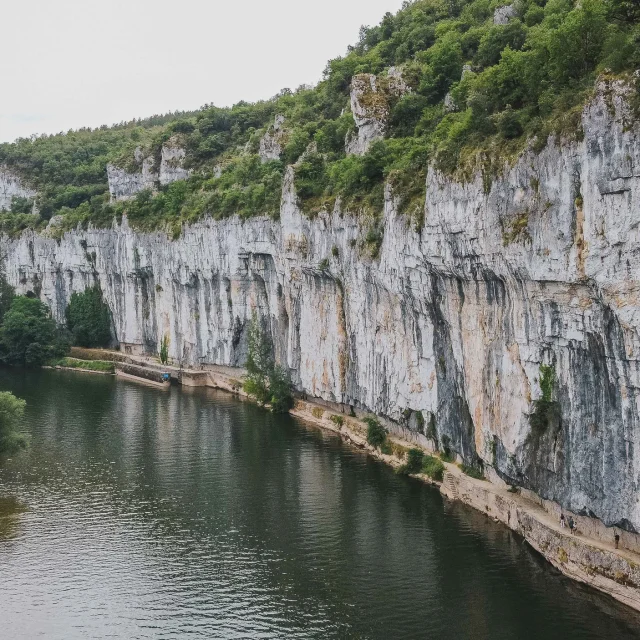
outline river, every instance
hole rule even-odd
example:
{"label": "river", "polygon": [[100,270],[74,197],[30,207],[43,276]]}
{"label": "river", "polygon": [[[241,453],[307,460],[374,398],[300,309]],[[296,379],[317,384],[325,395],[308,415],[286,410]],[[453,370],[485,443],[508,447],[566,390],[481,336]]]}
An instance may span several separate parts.
{"label": "river", "polygon": [[9,639],[166,638],[414,638],[490,640],[640,638],[640,617],[626,608],[559,575],[515,534],[472,509],[445,501],[437,490],[402,476],[331,435],[286,416],[276,416],[254,405],[213,390],[156,389],[109,377],[71,372],[0,370],[0,387],[28,400],[25,427],[32,440],[29,451],[0,465],[0,637]]}

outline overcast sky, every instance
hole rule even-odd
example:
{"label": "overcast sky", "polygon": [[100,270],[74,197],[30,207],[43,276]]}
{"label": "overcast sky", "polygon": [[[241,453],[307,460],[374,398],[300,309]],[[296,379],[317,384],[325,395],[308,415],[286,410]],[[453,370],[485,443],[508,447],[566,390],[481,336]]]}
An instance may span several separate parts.
{"label": "overcast sky", "polygon": [[345,53],[347,45],[356,43],[360,24],[377,24],[386,11],[396,12],[402,0],[171,0],[4,0],[2,14],[3,27],[0,36],[1,83],[0,102],[0,142],[40,133],[53,133],[83,126],[97,126],[169,111],[195,109],[208,102],[225,107],[242,99],[250,101],[270,97],[281,89],[319,81],[327,60]]}

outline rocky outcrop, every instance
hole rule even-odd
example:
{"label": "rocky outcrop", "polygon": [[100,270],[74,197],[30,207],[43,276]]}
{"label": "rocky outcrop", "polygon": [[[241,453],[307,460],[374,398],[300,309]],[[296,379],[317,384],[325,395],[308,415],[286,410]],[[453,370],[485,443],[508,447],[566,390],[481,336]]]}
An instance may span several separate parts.
{"label": "rocky outcrop", "polygon": [[37,195],[35,190],[28,188],[17,175],[6,168],[0,167],[0,211],[11,209],[12,202],[14,197],[19,198],[33,198]]}
{"label": "rocky outcrop", "polygon": [[161,186],[165,186],[175,181],[187,179],[192,171],[184,167],[184,162],[186,154],[185,149],[181,146],[178,138],[172,138],[162,146],[161,153],[161,159],[158,179]]}
{"label": "rocky outcrop", "polygon": [[348,134],[345,143],[346,153],[352,155],[365,155],[372,143],[383,138],[386,131],[390,110],[390,100],[400,97],[410,90],[403,78],[400,68],[391,67],[384,76],[376,76],[372,74],[360,74],[353,77],[351,85],[350,99],[351,109],[356,127],[355,131]]}
{"label": "rocky outcrop", "polygon": [[[628,531],[640,530],[640,504],[637,499],[640,457],[640,130],[631,124],[626,85],[601,83],[596,96],[583,112],[584,139],[577,141],[550,140],[542,153],[527,152],[514,164],[492,176],[479,172],[469,181],[459,181],[432,169],[427,178],[424,223],[420,231],[399,213],[398,196],[386,188],[383,243],[374,261],[361,248],[366,229],[340,205],[309,220],[298,209],[293,169],[286,171],[279,222],[267,218],[206,220],[185,229],[180,239],[170,242],[164,234],[136,234],[125,222],[110,229],[68,233],[58,241],[30,233],[1,243],[7,276],[20,292],[33,291],[49,304],[60,321],[71,293],[99,281],[112,311],[119,340],[157,351],[162,336],[169,335],[171,358],[184,363],[206,362],[236,366],[245,363],[247,326],[254,310],[272,333],[278,359],[288,365],[297,388],[328,401],[342,403],[385,416],[393,429],[412,428],[418,442],[434,427],[439,440],[468,462],[482,462],[487,472],[534,491],[576,513],[592,515]],[[541,365],[554,373],[548,413],[539,418]]]}
{"label": "rocky outcrop", "polygon": [[504,25],[508,23],[512,18],[516,16],[517,12],[516,6],[513,4],[497,7],[494,11],[493,21],[495,25]]}
{"label": "rocky outcrop", "polygon": [[164,186],[178,180],[183,180],[189,178],[190,170],[184,168],[185,151],[176,138],[172,138],[161,147],[159,168],[156,168],[157,162],[152,156],[145,156],[140,146],[136,148],[132,164],[133,168],[124,168],[112,163],[107,165],[107,173],[110,196],[112,201],[120,201],[130,199],[143,190],[155,190],[159,185]]}
{"label": "rocky outcrop", "polygon": [[154,160],[150,157],[144,157],[139,146],[135,152],[135,164],[139,167],[137,171],[130,171],[121,167],[111,164],[107,164],[107,173],[110,196],[112,201],[119,201],[129,199],[141,191],[148,189],[152,190],[156,188],[158,181],[158,176],[154,169]]}
{"label": "rocky outcrop", "polygon": [[261,139],[259,145],[259,154],[262,164],[271,160],[278,160],[282,152],[282,148],[285,141],[286,135],[283,126],[285,119],[283,115],[279,114],[275,116],[274,123],[267,130]]}

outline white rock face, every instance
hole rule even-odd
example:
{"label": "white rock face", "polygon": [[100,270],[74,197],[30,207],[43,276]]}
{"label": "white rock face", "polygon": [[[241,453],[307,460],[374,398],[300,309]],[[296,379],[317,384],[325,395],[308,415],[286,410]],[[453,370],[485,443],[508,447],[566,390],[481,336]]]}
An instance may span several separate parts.
{"label": "white rock face", "polygon": [[351,110],[356,126],[356,131],[348,135],[345,144],[345,152],[350,155],[365,155],[372,143],[384,137],[387,127],[390,109],[389,99],[400,97],[411,91],[402,75],[401,69],[391,66],[387,71],[386,75],[378,77],[372,74],[359,74],[352,78],[350,97]]}
{"label": "white rock face", "polygon": [[110,196],[112,201],[120,201],[130,199],[143,190],[155,190],[159,184],[164,186],[178,180],[183,180],[188,178],[191,172],[184,167],[185,150],[178,143],[176,139],[171,139],[161,148],[161,158],[159,170],[155,166],[155,160],[151,157],[145,157],[140,147],[136,148],[134,155],[139,171],[130,172],[113,164],[107,164],[107,173]]}
{"label": "white rock face", "polygon": [[286,118],[283,115],[279,114],[275,116],[274,123],[264,134],[260,141],[259,152],[262,164],[271,160],[278,160],[282,152],[282,145],[284,141],[285,133],[283,127]]}
{"label": "white rock face", "polygon": [[402,74],[402,70],[397,67],[391,67],[387,70],[386,85],[387,93],[392,95],[401,96],[411,91],[410,87],[407,84]]}
{"label": "white rock face", "polygon": [[353,76],[350,96],[351,108],[357,130],[355,134],[348,138],[346,142],[346,154],[362,155],[366,153],[373,142],[384,137],[386,129],[389,112],[388,102],[385,93],[379,88],[376,76],[372,74],[362,74]]}
{"label": "white rock face", "polygon": [[143,160],[141,172],[129,172],[124,169],[111,164],[107,164],[107,173],[110,196],[112,201],[117,201],[126,200],[131,198],[141,191],[148,189],[153,190],[156,186],[158,177],[153,171],[153,159],[147,158]]}
{"label": "white rock face", "polygon": [[35,190],[30,189],[24,185],[20,178],[6,168],[0,167],[0,211],[5,210],[10,210],[13,197],[33,198],[37,195]]}
{"label": "white rock face", "polygon": [[185,149],[179,146],[178,140],[172,139],[162,146],[160,169],[158,178],[161,185],[165,186],[175,181],[188,179],[192,171],[184,168]]}
{"label": "white rock face", "polygon": [[[640,269],[640,128],[630,129],[625,85],[603,86],[583,114],[584,140],[564,144],[553,138],[539,155],[529,152],[490,183],[479,175],[470,183],[459,183],[433,170],[428,173],[424,227],[420,233],[398,213],[398,203],[390,188],[386,189],[383,242],[378,260],[363,258],[356,244],[364,232],[357,220],[339,208],[309,220],[297,209],[293,169],[285,173],[280,221],[266,219],[205,221],[185,229],[181,238],[171,243],[163,234],[137,234],[127,226],[65,234],[59,242],[28,232],[17,240],[2,239],[7,277],[19,292],[35,291],[62,321],[69,295],[99,281],[112,311],[119,340],[157,351],[162,336],[169,335],[172,358],[239,366],[245,362],[248,321],[255,309],[272,333],[278,359],[288,365],[297,388],[328,400],[350,404],[388,417],[398,430],[413,428],[415,439],[424,439],[432,419],[439,438],[467,460],[481,459],[506,480],[526,486],[578,513],[593,513],[605,522],[630,530],[640,530]],[[553,365],[557,381],[553,391],[560,418],[534,431],[528,418],[540,396],[540,364]],[[329,270],[316,268],[326,258]]]}
{"label": "white rock face", "polygon": [[446,113],[453,112],[457,110],[457,106],[450,92],[445,95],[443,103],[444,105],[444,110]]}
{"label": "white rock face", "polygon": [[516,8],[514,4],[499,7],[494,10],[494,15],[493,20],[494,24],[499,25],[504,25],[508,23],[516,14]]}

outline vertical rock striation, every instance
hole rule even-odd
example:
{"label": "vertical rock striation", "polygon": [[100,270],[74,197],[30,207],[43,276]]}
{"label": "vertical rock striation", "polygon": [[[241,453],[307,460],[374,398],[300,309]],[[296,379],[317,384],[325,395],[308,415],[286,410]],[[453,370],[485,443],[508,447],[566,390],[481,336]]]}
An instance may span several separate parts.
{"label": "vertical rock striation", "polygon": [[7,169],[0,166],[0,211],[11,209],[12,201],[14,197],[29,198],[33,198],[37,195],[35,190],[33,190],[24,185],[20,178],[12,172]]}
{"label": "vertical rock striation", "polygon": [[[416,439],[426,438],[426,425],[434,425],[439,439],[469,462],[481,461],[506,480],[520,484],[578,513],[588,514],[631,531],[639,530],[640,407],[640,130],[631,128],[626,84],[602,84],[583,114],[584,139],[575,142],[551,139],[540,154],[530,151],[490,180],[479,172],[468,182],[458,182],[432,168],[427,177],[424,225],[419,233],[399,212],[399,199],[388,186],[385,193],[384,240],[376,261],[361,255],[357,243],[364,233],[357,218],[337,205],[310,221],[298,209],[293,169],[285,173],[280,218],[206,220],[185,229],[179,240],[171,241],[162,233],[139,234],[124,223],[111,229],[68,232],[60,241],[29,233],[16,240],[2,240],[7,276],[20,292],[35,291],[62,321],[70,294],[98,282],[112,310],[119,340],[156,351],[163,335],[169,335],[171,356],[180,361],[241,365],[245,361],[247,324],[255,310],[271,330],[279,360],[288,364],[297,387],[326,400],[350,404],[383,415],[398,427],[413,427]],[[533,429],[530,416],[539,408],[541,364],[553,370],[552,417]]]}
{"label": "vertical rock striation", "polygon": [[134,153],[132,167],[122,167],[112,163],[107,165],[107,174],[111,201],[120,201],[130,199],[143,190],[153,190],[160,186],[165,186],[175,181],[187,179],[192,172],[184,167],[185,151],[180,145],[178,138],[174,136],[161,147],[159,159],[149,156],[145,156],[141,148],[137,147]]}

